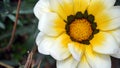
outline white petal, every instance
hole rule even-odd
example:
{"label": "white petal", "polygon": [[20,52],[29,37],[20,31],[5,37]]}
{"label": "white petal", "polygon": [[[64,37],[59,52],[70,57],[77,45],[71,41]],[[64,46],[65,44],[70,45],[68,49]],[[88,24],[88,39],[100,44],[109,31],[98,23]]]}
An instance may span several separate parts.
{"label": "white petal", "polygon": [[50,52],[50,53],[52,56],[53,57],[58,60],[63,60],[67,58],[71,55],[68,48],[68,43],[71,42],[71,41],[68,35],[64,33],[65,34],[63,34],[56,39],[54,43],[54,48],[53,46]]}
{"label": "white petal", "polygon": [[35,6],[34,9],[34,13],[36,17],[40,20],[43,13],[44,14],[46,12],[52,12],[50,11],[49,0],[39,0]]}
{"label": "white petal", "polygon": [[120,48],[120,29],[115,29],[117,30],[114,30],[110,32],[115,39],[119,45]]}
{"label": "white petal", "polygon": [[67,15],[68,16],[73,14],[74,12],[73,13],[74,8],[73,4],[73,0],[58,0],[61,6]]}
{"label": "white petal", "polygon": [[[113,6],[114,6],[116,0],[91,0],[90,4],[88,8],[88,13],[91,14],[96,15],[109,8]],[[99,7],[99,8],[98,9],[98,7]]]}
{"label": "white petal", "polygon": [[[50,4],[51,10],[56,13],[60,15],[59,16],[65,20],[67,19],[67,15],[63,9],[59,1],[57,0],[49,0]],[[65,7],[64,6],[64,8],[65,8]]]}
{"label": "white petal", "polygon": [[117,43],[111,34],[110,34],[106,32],[100,32],[96,34],[95,34],[93,38],[90,42],[92,44],[93,48],[94,51],[105,54],[114,54],[119,47]]}
{"label": "white petal", "polygon": [[79,62],[74,59],[75,58],[70,57],[66,59],[61,61],[57,61],[57,68],[76,68],[78,63]]}
{"label": "white petal", "polygon": [[99,14],[95,16],[95,21],[97,24],[97,28],[101,30],[105,30],[103,31],[108,30],[112,30],[120,27],[120,20],[119,22],[120,18],[120,6],[116,6],[112,7],[109,9],[103,12],[102,12]]}
{"label": "white petal", "polygon": [[111,55],[112,57],[119,58],[120,60],[120,47],[116,53]]}
{"label": "white petal", "polygon": [[105,5],[106,5],[108,9],[115,5],[116,0],[103,0]]}
{"label": "white petal", "polygon": [[90,0],[73,0],[74,4],[74,11],[75,15],[77,12],[82,12],[83,14],[88,7],[90,3]]}
{"label": "white petal", "polygon": [[46,14],[42,14],[44,15],[42,16],[40,21],[38,25],[38,29],[42,32],[43,32],[48,35],[51,36],[57,36],[64,32],[65,32],[65,22],[55,13],[44,13]]}
{"label": "white petal", "polygon": [[86,55],[83,55],[81,61],[79,63],[77,68],[91,68],[91,67],[88,62],[85,56]]}
{"label": "white petal", "polygon": [[77,59],[75,60],[80,61],[81,58],[83,53],[84,47],[85,46],[76,42],[71,42],[73,43],[69,43],[68,46],[71,53],[74,59]]}
{"label": "white petal", "polygon": [[52,38],[45,35],[44,33],[40,32],[37,37],[36,39],[36,43],[38,47],[38,51],[43,54],[49,55],[50,54],[50,50],[53,46],[53,45],[55,38]]}
{"label": "white petal", "polygon": [[111,68],[111,61],[110,56],[101,54],[99,54],[93,51],[91,47],[90,46],[86,48],[86,54],[85,52],[86,56],[86,57],[89,63],[92,68]]}

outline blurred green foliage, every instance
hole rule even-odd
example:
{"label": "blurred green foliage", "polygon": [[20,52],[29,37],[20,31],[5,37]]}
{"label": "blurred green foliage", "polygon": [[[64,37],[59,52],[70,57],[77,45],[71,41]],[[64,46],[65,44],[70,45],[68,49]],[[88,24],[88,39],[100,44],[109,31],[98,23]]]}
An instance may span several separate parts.
{"label": "blurred green foliage", "polygon": [[[12,66],[17,66],[25,64],[28,54],[28,53],[26,52],[31,51],[32,48],[35,44],[35,38],[38,32],[37,28],[37,24],[38,20],[37,19],[34,15],[33,12],[33,8],[36,3],[39,0],[22,0],[21,8],[20,9],[19,18],[16,31],[15,36],[15,38],[13,42],[12,47],[10,50],[6,51],[0,51],[0,62],[3,62]],[[5,48],[8,43],[10,39],[12,30],[13,29],[13,25],[15,21],[15,19],[17,4],[18,0],[0,0],[0,48]],[[0,67],[1,68],[1,65]]]}
{"label": "blurred green foliage", "polygon": [[[20,0],[22,1],[21,6],[19,13],[19,17],[16,30],[15,36],[12,46],[9,50],[5,51],[0,51],[0,62],[7,64],[14,67],[15,68],[23,68],[25,64],[28,57],[29,52],[32,50],[35,44],[35,40],[36,36],[37,35],[39,31],[37,27],[38,21],[38,19],[34,16],[33,11],[33,9],[38,0]],[[2,48],[6,47],[9,42],[13,28],[14,23],[16,18],[16,12],[18,0],[0,0],[0,48]],[[38,60],[42,58],[41,68],[45,68],[46,65],[50,67],[52,67],[48,65],[54,64],[55,67],[55,60],[49,56],[44,56],[37,52],[33,57],[34,61],[35,59],[35,65],[34,63],[35,68],[36,68],[37,64],[40,60]],[[6,68],[4,67],[0,65],[0,68]]]}

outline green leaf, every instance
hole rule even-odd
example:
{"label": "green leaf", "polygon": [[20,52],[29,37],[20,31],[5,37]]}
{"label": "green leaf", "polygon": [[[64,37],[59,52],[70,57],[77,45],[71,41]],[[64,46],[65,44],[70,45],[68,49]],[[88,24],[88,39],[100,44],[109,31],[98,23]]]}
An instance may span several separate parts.
{"label": "green leaf", "polygon": [[5,25],[0,21],[0,28],[5,29]]}
{"label": "green leaf", "polygon": [[[33,12],[33,10],[31,9],[27,9],[29,10],[21,10],[20,9],[19,14],[32,14]],[[15,10],[11,13],[16,14],[16,10]]]}
{"label": "green leaf", "polygon": [[3,0],[5,4],[6,3],[9,3],[11,1],[9,0]]}
{"label": "green leaf", "polygon": [[[16,19],[16,17],[14,15],[10,14],[8,15],[9,19],[11,19],[14,23]],[[23,26],[23,25],[19,19],[18,21],[18,25]]]}
{"label": "green leaf", "polygon": [[9,65],[14,66],[18,65],[18,62],[14,60],[8,60],[10,61],[6,60],[1,60],[1,62],[2,62]]}
{"label": "green leaf", "polygon": [[[16,31],[16,35],[29,34],[35,33],[34,30],[35,32],[36,26],[32,25],[29,25],[29,26],[18,28]],[[11,36],[11,32],[8,32],[2,35],[0,35],[0,41]],[[31,29],[30,30],[30,28],[31,28]]]}
{"label": "green leaf", "polygon": [[[20,12],[18,13],[23,14],[33,14],[33,9],[38,0],[23,0],[22,3],[20,10]],[[15,10],[11,13],[15,14],[16,12],[16,10]]]}
{"label": "green leaf", "polygon": [[10,5],[10,0],[3,0],[4,7],[6,11],[11,10]]}

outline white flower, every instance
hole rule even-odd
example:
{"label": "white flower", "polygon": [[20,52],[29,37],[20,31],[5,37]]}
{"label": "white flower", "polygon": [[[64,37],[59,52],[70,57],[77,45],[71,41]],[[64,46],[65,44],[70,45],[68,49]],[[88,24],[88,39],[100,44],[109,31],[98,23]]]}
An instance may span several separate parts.
{"label": "white flower", "polygon": [[120,58],[120,53],[119,49],[120,45],[120,6],[114,6],[114,4],[116,0],[39,0],[34,9],[34,12],[36,16],[39,20],[38,28],[40,31],[40,32],[37,37],[36,42],[37,43],[39,52],[46,55],[50,55],[57,60],[57,68],[111,68],[111,63],[110,56],[114,56],[115,57]]}

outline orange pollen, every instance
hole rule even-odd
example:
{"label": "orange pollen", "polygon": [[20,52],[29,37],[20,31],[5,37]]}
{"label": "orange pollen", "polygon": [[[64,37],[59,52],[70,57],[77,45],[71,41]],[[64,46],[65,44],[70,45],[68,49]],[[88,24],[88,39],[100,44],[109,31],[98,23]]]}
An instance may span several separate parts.
{"label": "orange pollen", "polygon": [[71,23],[70,26],[69,33],[72,38],[77,41],[81,42],[81,41],[89,39],[89,38],[92,34],[93,30],[92,30],[90,22],[89,22],[85,19],[77,19]]}

